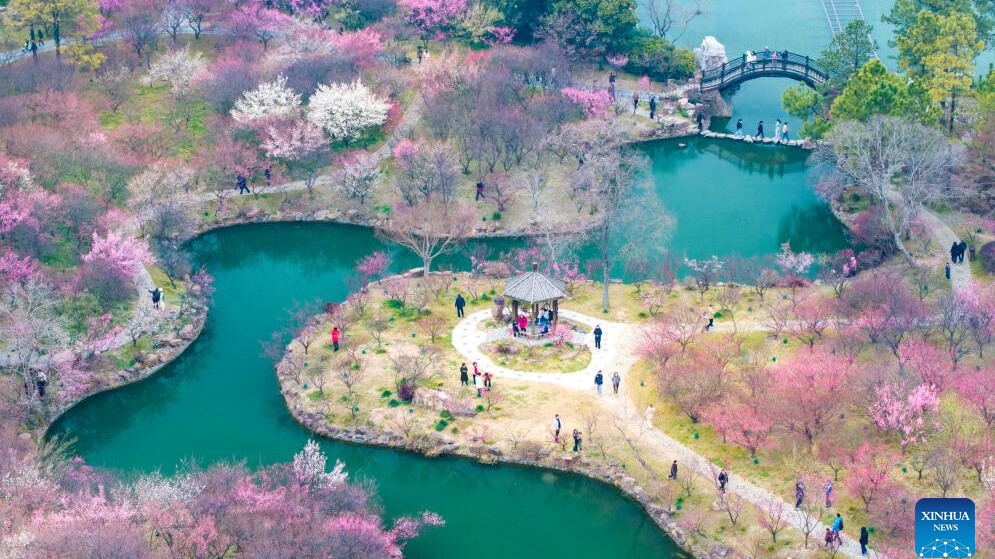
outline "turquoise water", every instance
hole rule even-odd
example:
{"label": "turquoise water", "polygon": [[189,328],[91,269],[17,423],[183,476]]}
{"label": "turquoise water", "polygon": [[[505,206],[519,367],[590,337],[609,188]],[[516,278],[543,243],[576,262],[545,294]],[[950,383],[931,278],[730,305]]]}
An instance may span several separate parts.
{"label": "turquoise water", "polygon": [[751,145],[739,142],[694,137],[645,143],[640,145],[652,162],[651,176],[655,190],[666,208],[677,218],[670,246],[672,254],[691,258],[726,257],[730,255],[750,256],[776,253],[783,242],[790,242],[793,250],[817,253],[832,253],[848,246],[846,231],[825,202],[818,197],[806,182],[806,160],[809,152],[796,148]]}

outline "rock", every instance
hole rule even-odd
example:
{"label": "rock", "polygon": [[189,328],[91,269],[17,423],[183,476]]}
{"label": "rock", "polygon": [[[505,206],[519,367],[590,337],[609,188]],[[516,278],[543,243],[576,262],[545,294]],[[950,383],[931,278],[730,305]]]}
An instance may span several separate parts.
{"label": "rock", "polygon": [[719,67],[728,61],[725,47],[713,36],[706,36],[699,47],[693,49],[698,65],[702,70],[707,71]]}
{"label": "rock", "polygon": [[332,216],[332,212],[328,210],[320,210],[314,213],[314,219],[317,221],[325,221],[330,220]]}
{"label": "rock", "polygon": [[261,208],[250,208],[245,214],[245,218],[250,220],[255,219],[261,216],[263,212]]}
{"label": "rock", "polygon": [[195,335],[194,325],[189,324],[180,329],[178,335],[181,340],[188,341],[194,339],[196,334]]}
{"label": "rock", "polygon": [[356,209],[349,209],[344,212],[345,218],[349,221],[354,221],[358,220],[361,216],[360,212]]}
{"label": "rock", "polygon": [[158,354],[153,353],[143,357],[142,364],[146,367],[156,366],[159,362],[159,358]]}

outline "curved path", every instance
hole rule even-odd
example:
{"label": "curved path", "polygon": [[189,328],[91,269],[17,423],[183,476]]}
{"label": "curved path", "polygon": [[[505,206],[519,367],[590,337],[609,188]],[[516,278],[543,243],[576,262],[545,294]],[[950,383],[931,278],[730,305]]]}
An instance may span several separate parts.
{"label": "curved path", "polygon": [[[594,349],[593,334],[588,333],[583,340],[592,350],[592,362],[581,371],[570,373],[538,373],[518,371],[498,366],[479,349],[488,333],[479,326],[492,317],[489,310],[479,311],[467,316],[456,325],[452,334],[452,345],[469,361],[475,361],[485,370],[499,377],[525,381],[540,381],[579,391],[594,392],[593,377],[599,369],[607,376],[616,371],[621,373],[625,383],[626,375],[636,361],[637,328],[631,324],[606,322],[577,312],[560,309],[560,315],[570,320],[593,326],[599,323],[603,331],[602,350]],[[685,468],[693,464],[707,478],[712,468],[719,468],[706,458],[671,437],[651,424],[646,414],[640,413],[626,396],[617,397],[610,395],[606,393],[599,401],[634,432],[639,433],[637,442],[646,447],[653,456],[677,459]],[[801,530],[802,520],[792,506],[777,495],[733,473],[730,477],[729,490],[757,506],[770,502],[782,501],[789,521],[794,528]],[[844,536],[840,553],[855,558],[861,557],[859,544],[850,537]],[[812,536],[817,546],[827,526],[823,525],[813,531]],[[817,491],[815,499],[822,495]]]}

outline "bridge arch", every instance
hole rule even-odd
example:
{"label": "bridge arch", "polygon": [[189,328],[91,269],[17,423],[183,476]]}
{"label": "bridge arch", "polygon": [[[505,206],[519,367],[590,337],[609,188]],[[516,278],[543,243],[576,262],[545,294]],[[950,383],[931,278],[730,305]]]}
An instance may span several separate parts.
{"label": "bridge arch", "polygon": [[785,77],[801,81],[813,87],[829,80],[829,73],[818,67],[809,56],[785,51],[778,54],[778,58],[758,56],[756,61],[748,62],[745,54],[741,56],[703,73],[700,84],[700,91],[721,91],[749,80],[764,77]]}

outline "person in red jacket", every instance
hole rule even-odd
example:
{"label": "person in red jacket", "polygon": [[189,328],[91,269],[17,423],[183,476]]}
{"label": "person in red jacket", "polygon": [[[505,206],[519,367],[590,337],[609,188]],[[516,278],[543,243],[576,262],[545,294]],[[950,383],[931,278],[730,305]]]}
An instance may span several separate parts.
{"label": "person in red jacket", "polygon": [[333,346],[334,351],[339,351],[340,331],[337,327],[333,327],[331,334],[331,338]]}

